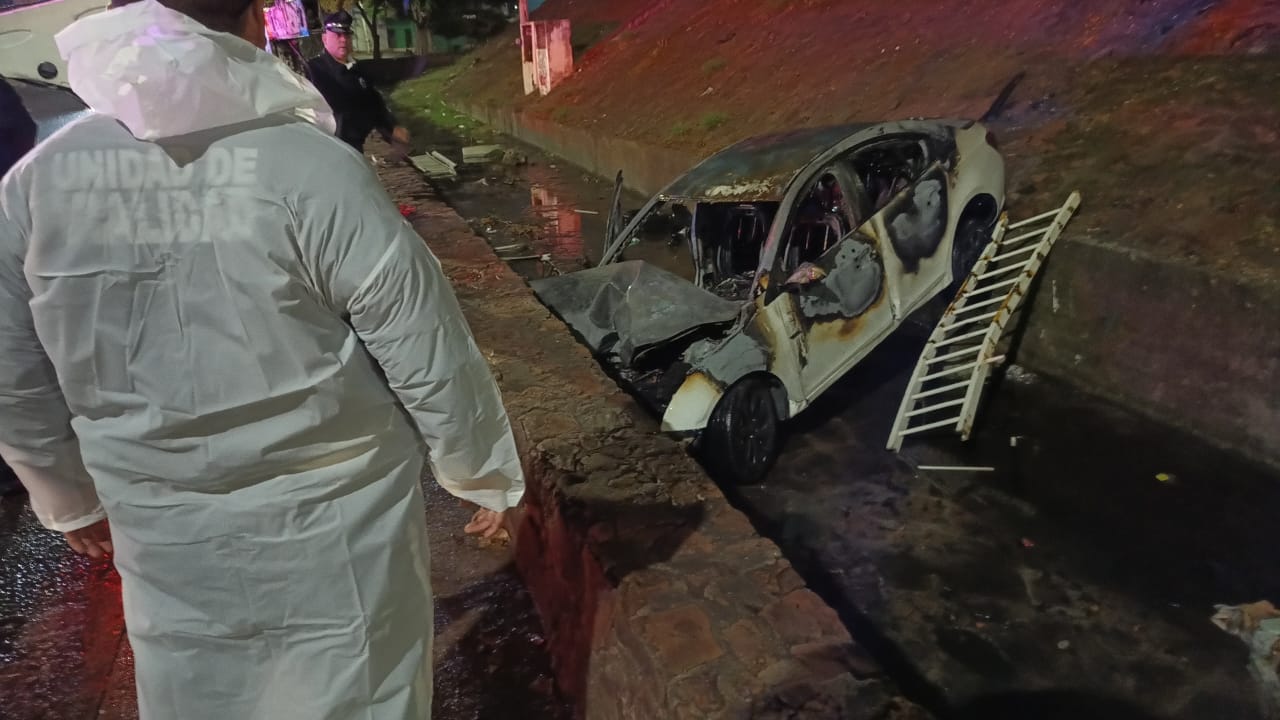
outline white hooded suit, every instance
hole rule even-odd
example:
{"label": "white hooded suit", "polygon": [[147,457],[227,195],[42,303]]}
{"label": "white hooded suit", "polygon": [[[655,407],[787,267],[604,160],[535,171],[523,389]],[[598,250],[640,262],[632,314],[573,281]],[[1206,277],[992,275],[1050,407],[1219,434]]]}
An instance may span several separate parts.
{"label": "white hooded suit", "polygon": [[58,36],[73,88],[96,112],[58,131],[13,169],[0,189],[0,451],[29,489],[33,507],[44,526],[64,532],[110,517],[144,720],[428,718],[431,700],[432,611],[420,476],[427,450],[436,479],[453,494],[496,511],[516,505],[524,490],[518,455],[497,389],[437,262],[381,189],[364,158],[331,136],[332,116],[318,93],[254,46],[148,1],[82,19]]}

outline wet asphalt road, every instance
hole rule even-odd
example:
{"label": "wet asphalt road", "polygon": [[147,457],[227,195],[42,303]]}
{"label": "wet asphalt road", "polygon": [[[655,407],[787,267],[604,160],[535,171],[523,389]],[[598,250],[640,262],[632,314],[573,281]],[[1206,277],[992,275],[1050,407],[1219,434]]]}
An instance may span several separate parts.
{"label": "wet asphalt road", "polygon": [[[25,496],[0,498],[0,720],[131,720],[137,717],[130,649],[123,637],[118,577],[108,563],[90,561],[71,554],[59,536],[42,530],[28,509]],[[434,716],[451,720],[569,720],[572,708],[557,696],[535,609],[511,563],[510,549],[503,545],[486,546],[460,531],[472,512],[430,480],[424,483],[432,558],[432,579],[436,600],[436,663]]]}
{"label": "wet asphalt road", "polygon": [[[1215,605],[1280,599],[1280,566],[1271,555],[1271,529],[1280,507],[1280,477],[1189,437],[1017,368],[991,388],[970,444],[942,436],[908,442],[900,456],[884,449],[889,427],[927,332],[909,327],[893,337],[792,424],[784,453],[764,485],[725,491],[786,554],[914,699],[944,718],[1057,718],[1205,720],[1249,720],[1262,717],[1244,643],[1209,623]],[[519,255],[550,254],[558,271],[571,271],[598,254],[605,212],[612,186],[505,138],[534,161],[528,168],[463,168],[460,181],[437,183],[446,199],[496,248],[522,243]],[[994,466],[995,472],[925,472],[916,465]],[[550,271],[541,261],[512,263],[528,278]],[[458,138],[434,136],[434,147],[457,153]],[[628,195],[624,207],[636,209],[645,199]]]}

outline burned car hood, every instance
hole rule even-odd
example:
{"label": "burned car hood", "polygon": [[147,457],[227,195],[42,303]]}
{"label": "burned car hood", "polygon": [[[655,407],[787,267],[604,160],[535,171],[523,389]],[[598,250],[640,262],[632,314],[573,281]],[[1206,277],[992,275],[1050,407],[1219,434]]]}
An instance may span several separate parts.
{"label": "burned car hood", "polygon": [[576,331],[597,355],[612,356],[624,366],[629,366],[647,350],[666,344],[707,326],[730,323],[736,319],[742,307],[741,303],[723,299],[671,273],[642,261],[624,261],[559,276],[534,280],[529,283],[540,300]]}

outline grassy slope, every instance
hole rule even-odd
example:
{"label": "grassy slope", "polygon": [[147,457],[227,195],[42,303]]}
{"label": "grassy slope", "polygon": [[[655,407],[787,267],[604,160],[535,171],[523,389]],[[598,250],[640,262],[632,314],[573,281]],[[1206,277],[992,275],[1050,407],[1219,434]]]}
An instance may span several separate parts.
{"label": "grassy slope", "polygon": [[1070,188],[1082,189],[1087,204],[1076,226],[1115,243],[1266,279],[1280,275],[1280,185],[1274,175],[1280,148],[1280,0],[896,0],[893,4],[846,0],[618,0],[549,0],[536,16],[572,19],[579,71],[550,97],[523,96],[514,31],[492,41],[454,65],[400,88],[400,105],[422,104],[443,120],[457,122],[444,105],[461,103],[505,105],[568,124],[660,145],[709,152],[740,138],[775,129],[859,119],[980,115],[1010,76],[1026,71],[1003,130],[1012,196],[1038,205],[1055,202]]}

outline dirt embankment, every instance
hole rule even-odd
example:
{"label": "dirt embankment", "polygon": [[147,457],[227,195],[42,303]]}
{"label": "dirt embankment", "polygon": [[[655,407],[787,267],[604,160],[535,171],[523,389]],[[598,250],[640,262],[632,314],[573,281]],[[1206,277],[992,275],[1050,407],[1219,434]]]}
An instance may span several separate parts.
{"label": "dirt embankment", "polygon": [[1280,276],[1280,185],[1273,173],[1280,153],[1280,0],[900,0],[891,4],[842,0],[626,0],[604,3],[587,0],[548,0],[534,18],[569,18],[573,23],[578,72],[549,97],[523,96],[515,32],[496,39],[444,72],[442,92],[455,101],[506,107],[610,136],[707,153],[738,139],[777,129],[861,120],[922,116],[980,116],[1010,77],[1025,73],[1005,116],[996,123],[1009,164],[1011,200],[1054,205],[1069,189],[1081,188],[1088,204],[1076,230],[1108,243],[1204,265],[1266,283]]}

